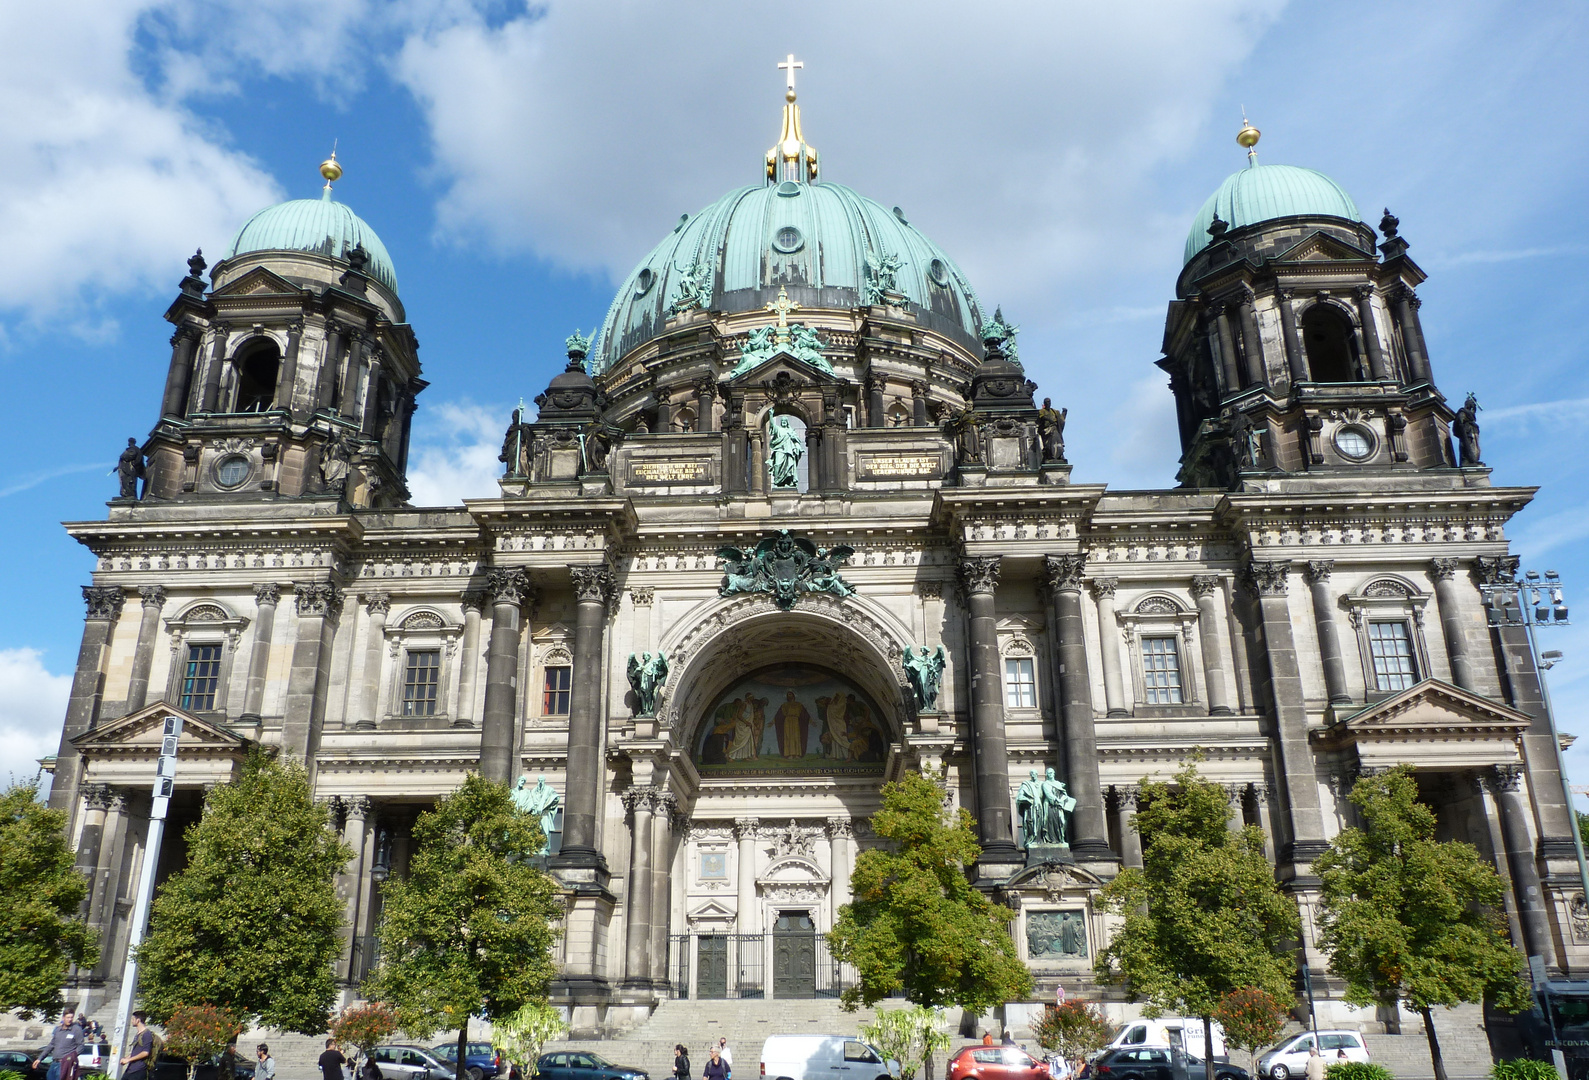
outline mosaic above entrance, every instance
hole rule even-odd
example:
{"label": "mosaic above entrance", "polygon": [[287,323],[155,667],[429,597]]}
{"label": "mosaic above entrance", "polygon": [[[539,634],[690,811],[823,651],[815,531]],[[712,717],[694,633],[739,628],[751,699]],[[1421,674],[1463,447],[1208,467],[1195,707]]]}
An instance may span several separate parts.
{"label": "mosaic above entrance", "polygon": [[889,744],[878,712],[865,693],[848,680],[828,670],[804,664],[783,664],[767,667],[740,679],[719,696],[707,712],[695,749],[695,759],[702,776],[788,773],[881,772]]}

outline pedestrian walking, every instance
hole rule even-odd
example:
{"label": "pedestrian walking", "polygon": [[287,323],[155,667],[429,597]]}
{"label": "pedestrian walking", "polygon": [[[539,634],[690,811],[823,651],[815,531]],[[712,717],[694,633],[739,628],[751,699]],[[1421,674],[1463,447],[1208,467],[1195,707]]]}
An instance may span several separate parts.
{"label": "pedestrian walking", "polygon": [[703,1068],[703,1080],[727,1080],[729,1073],[728,1065],[722,1060],[719,1046],[713,1046],[710,1050],[710,1056]]}
{"label": "pedestrian walking", "polygon": [[254,1070],[254,1080],[274,1080],[276,1069],[276,1064],[270,1053],[268,1045],[264,1043],[259,1043],[256,1048],[256,1062]]}
{"label": "pedestrian walking", "polygon": [[120,1063],[123,1067],[122,1080],[141,1080],[150,1075],[153,1063],[154,1043],[154,1036],[147,1026],[145,1012],[135,1010],[131,1015],[133,1026],[133,1034],[129,1041],[127,1055],[120,1059]]}
{"label": "pedestrian walking", "polygon": [[52,1030],[50,1040],[33,1064],[33,1068],[37,1069],[45,1056],[51,1059],[47,1072],[47,1080],[75,1080],[78,1061],[78,1054],[83,1042],[82,1030],[76,1024],[75,1010],[68,1008],[62,1014],[59,1023]]}
{"label": "pedestrian walking", "polygon": [[673,1068],[673,1074],[676,1080],[691,1080],[691,1067],[687,1048],[682,1044],[675,1044],[675,1056]]}
{"label": "pedestrian walking", "polygon": [[348,1063],[346,1058],[337,1047],[335,1039],[327,1039],[325,1043],[325,1049],[319,1057],[317,1062],[322,1074],[323,1080],[343,1080],[343,1067]]}
{"label": "pedestrian walking", "polygon": [[1310,1047],[1308,1060],[1306,1064],[1306,1080],[1325,1080],[1326,1069],[1325,1061],[1319,1053],[1317,1047]]}

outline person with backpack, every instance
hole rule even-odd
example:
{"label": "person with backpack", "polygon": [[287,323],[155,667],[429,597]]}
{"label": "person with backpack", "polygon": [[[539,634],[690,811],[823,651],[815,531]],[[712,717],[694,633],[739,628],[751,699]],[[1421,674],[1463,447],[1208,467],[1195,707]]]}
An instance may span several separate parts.
{"label": "person with backpack", "polygon": [[153,1031],[147,1027],[145,1012],[135,1010],[131,1015],[133,1026],[133,1033],[129,1042],[127,1055],[121,1058],[120,1062],[123,1067],[122,1080],[143,1080],[150,1075],[156,1058],[157,1050]]}
{"label": "person with backpack", "polygon": [[268,1045],[264,1043],[259,1043],[256,1049],[257,1062],[254,1071],[254,1080],[274,1080],[276,1068],[274,1060],[270,1054]]}

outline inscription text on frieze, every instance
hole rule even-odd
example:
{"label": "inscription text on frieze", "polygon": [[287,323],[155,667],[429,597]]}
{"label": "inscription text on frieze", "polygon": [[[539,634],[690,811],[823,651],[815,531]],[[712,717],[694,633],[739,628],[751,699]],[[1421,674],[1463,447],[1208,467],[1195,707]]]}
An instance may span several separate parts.
{"label": "inscription text on frieze", "polygon": [[630,482],[644,484],[698,483],[712,482],[710,462],[697,460],[693,461],[641,461],[630,463]]}
{"label": "inscription text on frieze", "polygon": [[940,456],[936,454],[919,454],[899,453],[895,454],[865,454],[860,456],[859,464],[861,473],[868,478],[940,477],[943,470]]}

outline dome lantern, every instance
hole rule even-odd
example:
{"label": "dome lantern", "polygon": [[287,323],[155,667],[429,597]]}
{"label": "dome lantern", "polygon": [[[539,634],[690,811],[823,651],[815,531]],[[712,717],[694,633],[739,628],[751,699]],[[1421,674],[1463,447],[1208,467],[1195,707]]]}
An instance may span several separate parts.
{"label": "dome lantern", "polygon": [[804,67],[803,61],[796,61],[792,53],[777,66],[788,73],[781,134],[778,141],[765,155],[766,179],[773,183],[795,183],[816,182],[818,174],[818,151],[803,140],[799,107],[796,102],[795,71]]}

